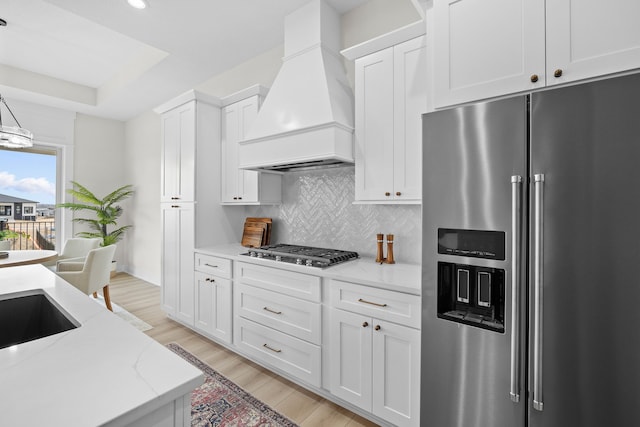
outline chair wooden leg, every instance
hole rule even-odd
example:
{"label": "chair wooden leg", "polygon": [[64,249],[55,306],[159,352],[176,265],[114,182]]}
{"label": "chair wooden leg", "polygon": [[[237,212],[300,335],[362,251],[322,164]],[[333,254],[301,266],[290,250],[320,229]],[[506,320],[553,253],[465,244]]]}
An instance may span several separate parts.
{"label": "chair wooden leg", "polygon": [[106,306],[108,309],[109,310],[113,312],[113,311],[110,299],[109,289],[109,285],[105,285],[103,288],[103,294]]}

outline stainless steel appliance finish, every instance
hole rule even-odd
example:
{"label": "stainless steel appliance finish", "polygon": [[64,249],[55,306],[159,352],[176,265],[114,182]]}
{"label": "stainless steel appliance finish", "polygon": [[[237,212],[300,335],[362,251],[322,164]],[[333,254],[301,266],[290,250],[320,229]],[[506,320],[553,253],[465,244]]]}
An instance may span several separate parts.
{"label": "stainless steel appliance finish", "polygon": [[276,244],[274,245],[268,245],[257,248],[252,248],[246,253],[242,255],[280,262],[285,262],[312,267],[324,268],[358,258],[358,253],[356,252],[296,245],[284,244]]}
{"label": "stainless steel appliance finish", "polygon": [[[424,154],[423,215],[423,294],[421,419],[424,426],[560,427],[569,426],[587,427],[640,425],[640,414],[636,407],[640,399],[640,336],[637,331],[640,320],[640,281],[637,274],[640,258],[637,241],[640,234],[640,105],[640,75],[632,75],[423,115]],[[504,333],[437,318],[438,262],[475,265],[506,270]],[[505,233],[505,260],[438,253],[437,237],[439,228],[499,231]]]}

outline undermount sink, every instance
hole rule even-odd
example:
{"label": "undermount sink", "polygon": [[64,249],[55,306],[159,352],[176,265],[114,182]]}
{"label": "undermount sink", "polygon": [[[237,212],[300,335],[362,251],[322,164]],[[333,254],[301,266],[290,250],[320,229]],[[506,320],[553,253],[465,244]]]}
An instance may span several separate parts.
{"label": "undermount sink", "polygon": [[62,309],[42,290],[30,291],[4,295],[0,296],[0,349],[53,335],[62,332],[77,328],[80,324]]}

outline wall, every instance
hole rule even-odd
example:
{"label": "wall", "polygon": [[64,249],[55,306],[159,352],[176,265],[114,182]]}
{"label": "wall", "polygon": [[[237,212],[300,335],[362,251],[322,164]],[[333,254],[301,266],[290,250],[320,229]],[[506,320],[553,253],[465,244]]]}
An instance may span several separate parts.
{"label": "wall", "polygon": [[131,200],[128,219],[134,227],[128,231],[127,238],[128,250],[128,272],[142,279],[156,284],[160,283],[159,261],[161,257],[160,244],[160,232],[161,228],[160,213],[160,191],[159,187],[161,154],[160,150],[161,132],[161,125],[160,116],[150,111],[126,123],[125,130],[126,147],[124,147],[125,171],[127,182],[134,183],[136,194]]}
{"label": "wall", "polygon": [[420,263],[421,227],[421,205],[385,205],[353,204],[355,193],[354,167],[340,167],[312,171],[287,173],[283,177],[283,202],[281,206],[258,207],[247,207],[247,216],[266,217],[274,218],[272,242],[299,244],[321,247],[356,251],[362,256],[376,257],[376,233],[394,234],[394,257],[397,262]]}
{"label": "wall", "polygon": [[[74,174],[73,179],[94,193],[98,198],[102,198],[117,188],[130,183],[125,175],[127,160],[124,155],[125,139],[125,124],[120,121],[100,118],[77,113],[75,125],[74,146]],[[119,264],[118,270],[127,270],[128,250],[128,242],[126,237],[118,246],[115,257]],[[120,226],[130,224],[130,200],[125,200],[121,204],[124,210],[123,215],[119,221]],[[73,225],[74,234],[85,229],[78,224]],[[71,187],[70,182],[64,182],[65,189]],[[85,212],[76,213],[77,216],[86,214]]]}
{"label": "wall", "polygon": [[196,87],[195,89],[222,98],[244,89],[255,84],[260,84],[267,87],[271,86],[282,64],[283,46],[279,46],[253,58],[225,72],[211,78]]}

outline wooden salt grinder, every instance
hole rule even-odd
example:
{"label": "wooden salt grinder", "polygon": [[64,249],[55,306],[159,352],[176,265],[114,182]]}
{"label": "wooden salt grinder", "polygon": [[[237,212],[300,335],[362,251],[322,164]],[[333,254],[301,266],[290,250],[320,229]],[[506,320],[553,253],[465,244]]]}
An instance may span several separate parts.
{"label": "wooden salt grinder", "polygon": [[384,262],[383,249],[383,241],[384,235],[382,234],[377,234],[377,250],[376,263],[382,263]]}
{"label": "wooden salt grinder", "polygon": [[393,252],[393,245],[394,235],[392,234],[388,234],[387,237],[387,257],[385,261],[388,264],[395,264],[395,262]]}

